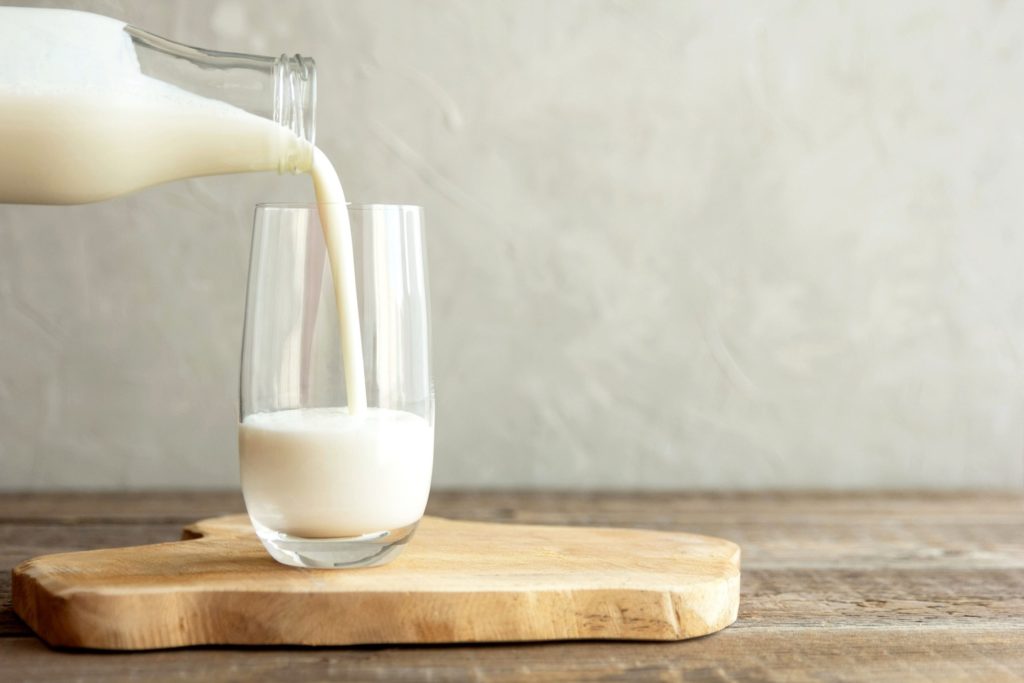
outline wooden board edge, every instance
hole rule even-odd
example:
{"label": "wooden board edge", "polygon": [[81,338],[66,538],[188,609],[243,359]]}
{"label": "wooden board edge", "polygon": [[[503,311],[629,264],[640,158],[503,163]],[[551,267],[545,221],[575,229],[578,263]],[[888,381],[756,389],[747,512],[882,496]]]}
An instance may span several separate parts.
{"label": "wooden board edge", "polygon": [[[457,618],[445,618],[434,624],[427,618],[408,618],[400,594],[367,594],[364,598],[378,602],[383,612],[402,616],[383,624],[382,629],[325,628],[320,624],[311,624],[310,632],[297,634],[294,630],[278,631],[272,620],[240,622],[227,631],[206,629],[201,616],[231,609],[230,602],[243,594],[256,601],[265,595],[259,592],[225,592],[198,594],[204,600],[182,602],[179,595],[149,596],[145,602],[133,599],[137,596],[106,596],[98,602],[85,595],[71,596],[47,619],[38,619],[39,612],[28,612],[26,622],[51,647],[111,651],[138,651],[203,646],[294,646],[337,647],[367,645],[468,644],[574,641],[673,642],[712,634],[728,627],[738,619],[739,575],[720,581],[719,590],[728,592],[728,607],[699,615],[700,609],[687,596],[657,591],[633,591],[628,608],[621,608],[620,615],[635,614],[624,621],[605,618],[617,589],[590,589],[571,592],[549,591],[537,593],[527,608],[512,595],[504,595],[495,608],[508,615],[501,627],[482,637],[458,632],[458,624],[472,615],[457,615],[459,605],[480,595],[470,592],[449,592],[434,608],[440,614],[455,612]],[[130,626],[154,611],[161,612],[166,627],[157,640],[147,639]],[[567,616],[564,623],[551,623],[544,629],[515,614],[523,608]],[[399,618],[405,623],[398,630],[393,626]],[[351,596],[340,596],[339,604]]]}

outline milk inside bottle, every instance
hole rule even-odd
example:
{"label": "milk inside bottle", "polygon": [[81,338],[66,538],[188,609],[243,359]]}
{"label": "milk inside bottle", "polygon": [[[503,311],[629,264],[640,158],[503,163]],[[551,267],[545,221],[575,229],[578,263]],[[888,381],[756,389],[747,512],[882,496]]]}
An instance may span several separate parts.
{"label": "milk inside bottle", "polygon": [[166,181],[205,175],[251,171],[307,172],[312,165],[314,69],[312,60],[297,55],[274,58],[203,51],[174,43],[107,17],[79,11],[0,7],[0,203],[70,204],[97,201]]}
{"label": "milk inside bottle", "polygon": [[[283,503],[308,486],[341,497],[357,495],[360,482],[373,477],[373,454],[397,449],[415,459],[406,475],[429,480],[433,430],[421,417],[397,411],[367,410],[350,226],[342,186],[328,158],[314,146],[316,72],[312,60],[299,56],[265,57],[203,50],[172,42],[110,18],[80,11],[0,7],[0,203],[71,204],[103,200],[167,181],[214,174],[260,171],[311,174],[318,199],[337,306],[348,405],[310,414],[297,411],[247,416],[239,429],[243,481],[256,482],[244,492],[258,510],[268,500],[280,527],[316,536],[342,536],[379,530],[364,525],[416,522],[422,513],[426,498],[367,501],[363,507],[377,505],[377,511],[356,519],[352,506],[329,507],[314,523]],[[274,484],[276,470],[289,471],[287,492]],[[323,477],[325,461],[334,485]]]}

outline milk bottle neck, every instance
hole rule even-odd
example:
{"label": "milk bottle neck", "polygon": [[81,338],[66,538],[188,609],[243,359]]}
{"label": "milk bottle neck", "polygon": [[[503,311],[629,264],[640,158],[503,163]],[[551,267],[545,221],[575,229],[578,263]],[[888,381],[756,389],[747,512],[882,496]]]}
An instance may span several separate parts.
{"label": "milk bottle neck", "polygon": [[285,54],[275,57],[216,51],[188,46],[153,34],[129,25],[123,28],[131,39],[143,74],[203,97],[222,101],[262,117],[273,120],[294,134],[296,141],[281,157],[278,168],[279,173],[297,173],[309,171],[312,163],[312,150],[315,143],[316,69],[313,58]]}

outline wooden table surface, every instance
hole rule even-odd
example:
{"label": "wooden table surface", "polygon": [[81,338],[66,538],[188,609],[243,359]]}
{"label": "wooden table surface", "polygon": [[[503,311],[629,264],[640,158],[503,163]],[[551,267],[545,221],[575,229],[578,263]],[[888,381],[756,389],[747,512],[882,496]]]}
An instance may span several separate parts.
{"label": "wooden table surface", "polygon": [[314,648],[208,648],[124,654],[54,651],[35,638],[10,609],[10,568],[29,557],[55,552],[177,540],[182,526],[196,519],[243,510],[240,496],[226,493],[64,494],[0,494],[0,680],[307,680],[501,680],[830,681],[1024,681],[1024,495],[1016,493],[964,494],[623,494],[438,492],[432,495],[429,513],[456,518],[531,523],[620,526],[691,531],[730,538],[743,547],[742,596],[738,623],[716,635],[676,643],[586,642],[466,646]]}

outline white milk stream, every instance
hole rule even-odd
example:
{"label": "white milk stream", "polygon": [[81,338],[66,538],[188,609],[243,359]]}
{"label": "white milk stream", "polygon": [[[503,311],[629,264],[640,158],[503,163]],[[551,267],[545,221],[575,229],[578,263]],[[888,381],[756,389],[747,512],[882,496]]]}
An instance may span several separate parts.
{"label": "white milk stream", "polygon": [[365,374],[357,302],[354,257],[350,222],[344,192],[339,178],[333,166],[318,147],[313,153],[312,175],[333,283],[340,327],[340,338],[349,413],[356,415],[366,409]]}

